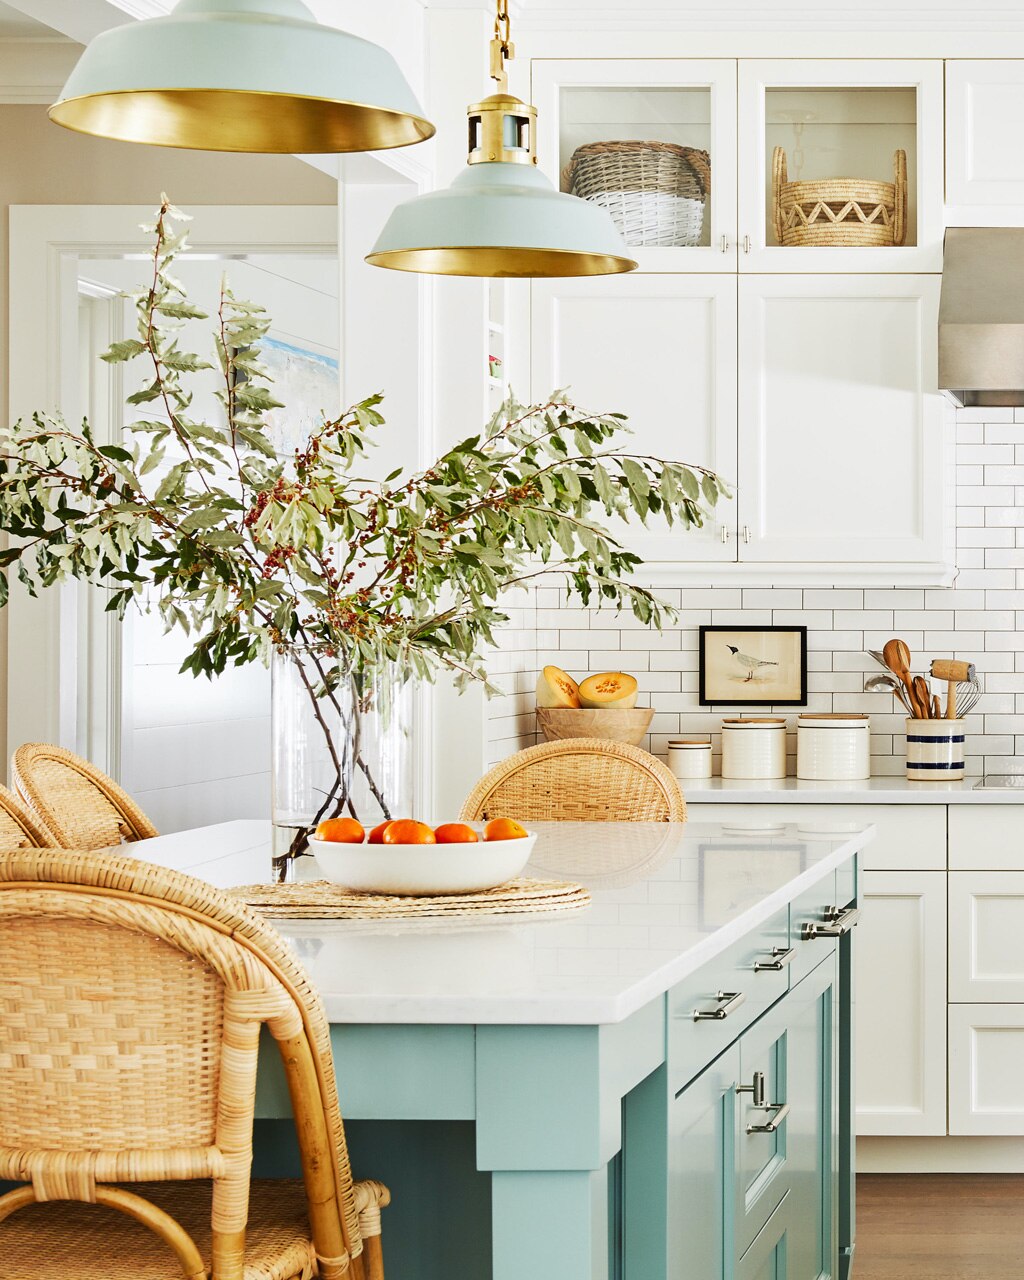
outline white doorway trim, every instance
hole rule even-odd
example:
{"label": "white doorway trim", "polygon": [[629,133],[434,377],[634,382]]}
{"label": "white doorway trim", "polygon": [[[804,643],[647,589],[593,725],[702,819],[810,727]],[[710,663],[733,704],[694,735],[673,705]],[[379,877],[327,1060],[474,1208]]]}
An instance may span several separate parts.
{"label": "white doorway trim", "polygon": [[[82,415],[78,389],[79,321],[78,315],[80,259],[92,257],[147,257],[153,240],[138,224],[153,221],[153,207],[48,205],[10,207],[9,412],[12,421],[38,410],[59,411],[72,422]],[[7,742],[10,747],[25,741],[61,742],[69,730],[61,715],[61,639],[76,622],[61,606],[60,591],[43,591],[35,601],[14,581],[8,611]],[[338,252],[338,208],[326,206],[196,206],[189,239],[194,251],[226,256],[254,254],[334,254]],[[74,750],[76,742],[62,742]]]}

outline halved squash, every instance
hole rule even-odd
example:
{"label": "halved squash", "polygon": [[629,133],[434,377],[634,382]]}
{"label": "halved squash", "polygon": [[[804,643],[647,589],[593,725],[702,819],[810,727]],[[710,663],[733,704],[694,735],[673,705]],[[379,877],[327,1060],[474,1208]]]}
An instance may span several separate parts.
{"label": "halved squash", "polygon": [[536,693],[536,706],[544,708],[580,708],[579,687],[574,679],[559,667],[547,664],[538,678]]}
{"label": "halved squash", "polygon": [[606,672],[590,676],[581,683],[578,690],[580,705],[585,708],[620,709],[632,709],[635,705],[638,692],[637,680],[633,676],[620,672]]}

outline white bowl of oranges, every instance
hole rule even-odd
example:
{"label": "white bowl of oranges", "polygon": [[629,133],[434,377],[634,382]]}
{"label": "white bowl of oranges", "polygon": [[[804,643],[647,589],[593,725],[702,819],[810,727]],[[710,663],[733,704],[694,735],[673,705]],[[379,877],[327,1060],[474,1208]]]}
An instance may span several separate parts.
{"label": "white bowl of oranges", "polygon": [[433,827],[412,819],[400,819],[382,823],[368,833],[354,818],[333,818],[320,823],[308,843],[325,878],[358,892],[417,896],[477,892],[493,888],[519,876],[529,859],[537,836],[512,819],[497,818],[482,826],[456,822]]}

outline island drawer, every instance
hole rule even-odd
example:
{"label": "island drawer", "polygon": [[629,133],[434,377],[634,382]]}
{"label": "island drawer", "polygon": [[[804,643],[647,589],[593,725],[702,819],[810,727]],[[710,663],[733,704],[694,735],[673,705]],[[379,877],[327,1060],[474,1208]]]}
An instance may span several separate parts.
{"label": "island drawer", "polygon": [[765,923],[668,992],[668,1066],[670,1086],[674,1094],[718,1056],[739,1034],[787,991],[789,984],[789,907],[780,910]]}
{"label": "island drawer", "polygon": [[[869,825],[876,826],[876,834],[859,855],[861,870],[944,870],[946,866],[946,806],[942,804],[834,804],[802,803],[712,803],[688,805],[688,817],[692,822],[734,824],[749,828],[752,836],[767,824],[793,825],[807,834],[840,836]],[[1020,816],[1019,832],[1024,837],[1024,806],[987,806],[985,812],[1016,809]],[[950,805],[950,837],[956,807]],[[1019,846],[1024,850],[1024,838]]]}
{"label": "island drawer", "polygon": [[844,907],[850,895],[840,900],[837,872],[832,872],[794,900],[790,909],[791,943],[795,953],[790,969],[790,981],[793,986],[814,969],[836,946],[836,938],[820,931],[837,927],[830,914],[831,909]]}

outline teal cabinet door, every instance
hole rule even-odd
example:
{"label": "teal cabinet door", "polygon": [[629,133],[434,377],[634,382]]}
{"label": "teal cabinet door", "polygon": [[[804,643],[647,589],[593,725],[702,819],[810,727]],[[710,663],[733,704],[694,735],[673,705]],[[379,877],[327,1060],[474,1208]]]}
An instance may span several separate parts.
{"label": "teal cabinet door", "polygon": [[788,995],[789,1103],[788,1129],[790,1194],[795,1203],[794,1225],[788,1241],[788,1280],[834,1280],[838,1263],[839,1120],[837,1078],[837,961],[834,955],[823,962]]}
{"label": "teal cabinet door", "polygon": [[787,1280],[791,1274],[789,1263],[791,1238],[794,1226],[795,1208],[791,1195],[787,1193],[771,1215],[740,1261],[736,1273],[736,1280]]}
{"label": "teal cabinet door", "polygon": [[784,1199],[788,1203],[784,1280],[823,1280],[836,1275],[838,1248],[838,1219],[837,962],[833,951],[740,1039],[740,1089],[737,1105],[734,1205],[737,1255],[744,1257]]}
{"label": "teal cabinet door", "polygon": [[668,1280],[733,1280],[735,1273],[732,1209],[735,1091],[739,1061],[738,1047],[734,1044],[670,1102],[668,1158]]}

